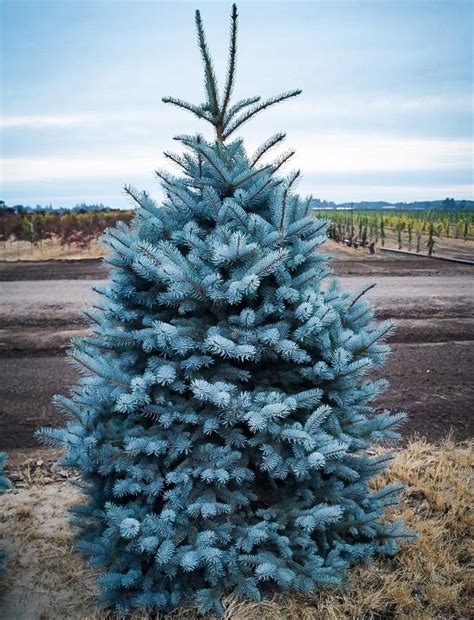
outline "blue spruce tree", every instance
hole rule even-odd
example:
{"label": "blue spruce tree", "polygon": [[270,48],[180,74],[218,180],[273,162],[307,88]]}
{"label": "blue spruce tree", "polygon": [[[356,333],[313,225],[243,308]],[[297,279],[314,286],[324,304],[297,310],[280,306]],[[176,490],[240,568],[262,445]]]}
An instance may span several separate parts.
{"label": "blue spruce tree", "polygon": [[263,158],[286,137],[276,133],[249,156],[235,132],[260,111],[300,94],[297,89],[263,101],[257,96],[232,103],[236,61],[237,9],[232,7],[229,63],[225,85],[220,95],[199,12],[195,12],[198,41],[204,64],[206,100],[198,106],[172,97],[163,99],[210,123],[215,133],[209,142],[201,134],[177,136],[185,154],[164,153],[180,170],[179,176],[158,170],[166,198],[158,205],[145,193],[125,188],[139,208],[131,225],[120,224],[106,233],[112,271],[108,285],[98,288],[102,301],[87,313],[92,325],[91,335],[74,343],[70,356],[84,376],[68,398],[59,395],[56,402],[75,418],[63,429],[42,429],[42,438],[68,447],[64,463],[79,470],[89,502],[74,509],[80,548],[103,573],[100,582],[102,603],[124,611],[141,606],[165,611],[195,599],[201,611],[222,612],[222,595],[227,592],[257,600],[273,589],[304,591],[340,583],[349,565],[370,559],[375,553],[394,554],[398,540],[412,536],[401,523],[383,520],[384,508],[396,502],[398,484],[372,492],[368,482],[388,465],[390,455],[367,456],[367,449],[375,442],[395,442],[404,414],[375,413],[370,404],[386,383],[362,378],[385,360],[389,348],[383,341],[392,328],[392,322],[375,323],[373,311],[362,295],[342,292],[323,255],[315,252],[325,239],[326,223],[309,215],[309,206],[293,192],[299,172],[281,178],[277,173],[292,154],[291,150],[267,165]]}
{"label": "blue spruce tree", "polygon": [[[4,471],[5,465],[7,458],[6,454],[0,451],[0,494],[2,494],[12,486],[8,478],[5,476]],[[6,559],[5,552],[0,548],[0,572],[2,572],[5,568]]]}

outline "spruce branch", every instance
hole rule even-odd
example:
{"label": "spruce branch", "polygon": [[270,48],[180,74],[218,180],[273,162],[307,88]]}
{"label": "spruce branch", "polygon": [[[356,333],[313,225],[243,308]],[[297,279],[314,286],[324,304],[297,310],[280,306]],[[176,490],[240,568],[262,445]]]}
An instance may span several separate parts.
{"label": "spruce branch", "polygon": [[[198,163],[198,173],[199,179],[202,179],[203,173],[203,169],[202,156],[200,152],[197,153]],[[197,134],[196,138],[196,142],[199,144],[203,143],[203,138],[201,134]]]}
{"label": "spruce branch", "polygon": [[259,174],[263,172],[271,169],[271,164],[264,167],[253,171],[249,173],[242,177],[240,176],[233,180],[233,188],[236,189],[242,185],[246,183]]}
{"label": "spruce branch", "polygon": [[163,103],[169,103],[178,107],[184,109],[193,113],[199,118],[205,119],[211,123],[213,123],[213,118],[209,113],[202,109],[202,106],[197,106],[174,97],[163,97],[162,100]]}
{"label": "spruce branch", "polygon": [[216,157],[214,151],[198,140],[188,136],[176,136],[174,139],[181,142],[194,150],[204,158],[218,174],[224,183],[230,186],[230,180],[223,171],[221,163]]}
{"label": "spruce branch", "polygon": [[304,214],[307,215],[313,200],[313,196],[311,195],[306,198],[304,209]]}
{"label": "spruce branch", "polygon": [[223,119],[226,124],[237,114],[242,110],[247,107],[254,104],[259,102],[262,98],[259,96],[250,97],[239,101],[233,106],[232,106],[226,114],[224,119]]}
{"label": "spruce branch", "polygon": [[288,179],[285,191],[288,194],[291,188],[300,176],[301,172],[300,170],[296,170],[290,174]]}
{"label": "spruce branch", "polygon": [[137,205],[150,213],[155,216],[159,213],[159,208],[155,201],[149,196],[147,192],[143,191],[139,191],[131,185],[124,185],[123,190]]}
{"label": "spruce branch", "polygon": [[277,133],[264,142],[255,152],[251,159],[251,167],[255,166],[258,162],[271,148],[285,139],[286,135],[285,133]]}
{"label": "spruce branch", "polygon": [[273,165],[272,175],[276,173],[295,153],[295,151],[293,150],[289,150],[281,155],[273,164],[272,167]]}
{"label": "spruce branch", "polygon": [[261,185],[255,189],[251,195],[249,195],[247,199],[249,204],[251,204],[253,200],[267,188],[271,183],[275,183],[275,186],[281,183],[281,181],[275,182],[273,178],[272,179],[272,174],[270,174],[265,182]]}
{"label": "spruce branch", "polygon": [[290,175],[289,179],[283,192],[281,213],[279,227],[280,233],[284,232],[283,231],[284,225],[286,212],[287,200],[289,192],[292,186],[300,175],[300,170],[294,172]]}
{"label": "spruce branch", "polygon": [[374,331],[376,335],[369,340],[370,341],[363,346],[359,351],[364,351],[380,340],[382,340],[390,335],[391,332],[393,332],[395,325],[394,320],[388,319],[381,324],[381,326],[385,326],[383,329],[380,327]]}
{"label": "spruce branch", "polygon": [[223,137],[224,140],[228,138],[236,129],[249,120],[259,112],[274,105],[301,94],[302,90],[300,89],[296,89],[270,98],[260,103],[236,119],[233,123],[226,127]]}
{"label": "spruce branch", "polygon": [[233,90],[235,79],[236,60],[237,50],[237,38],[238,16],[237,7],[235,3],[232,5],[231,24],[231,31],[229,52],[229,56],[227,77],[222,105],[220,115],[220,120],[222,121],[225,115]]}
{"label": "spruce branch", "polygon": [[144,205],[142,205],[141,196],[142,192],[141,192],[132,186],[130,185],[125,185],[123,188],[124,192],[135,202],[141,207]]}
{"label": "spruce branch", "polygon": [[355,296],[350,305],[348,309],[352,308],[361,297],[376,286],[376,283],[371,283],[365,287]]}
{"label": "spruce branch", "polygon": [[182,168],[182,169],[186,175],[190,176],[190,174],[187,167],[176,154],[166,151],[163,153],[165,157],[169,159]]}
{"label": "spruce branch", "polygon": [[208,95],[210,108],[214,119],[217,119],[219,115],[219,103],[217,83],[211,57],[208,49],[201,17],[199,10],[196,10],[195,19],[198,37],[198,43],[204,63],[205,69],[205,85]]}

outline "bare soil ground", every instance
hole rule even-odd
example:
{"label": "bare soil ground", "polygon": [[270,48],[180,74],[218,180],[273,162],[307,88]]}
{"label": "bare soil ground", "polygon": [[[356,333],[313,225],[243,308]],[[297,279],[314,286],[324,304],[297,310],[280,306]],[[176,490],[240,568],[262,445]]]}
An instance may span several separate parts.
{"label": "bare soil ground", "polygon": [[[414,344],[394,344],[392,356],[386,366],[377,372],[377,376],[387,377],[391,386],[387,392],[378,397],[378,406],[396,411],[403,410],[408,412],[410,418],[403,428],[403,434],[406,439],[414,434],[425,436],[433,441],[444,437],[450,431],[459,440],[473,437],[474,385],[471,377],[474,365],[473,341],[461,342]],[[56,393],[63,393],[77,380],[77,373],[65,360],[62,355],[47,356],[0,357],[0,449],[8,449],[28,447],[33,449],[38,446],[33,432],[40,426],[58,426],[64,424],[64,417],[51,405],[51,398]]]}
{"label": "bare soil ground", "polygon": [[[473,377],[474,359],[474,267],[424,258],[376,255],[361,255],[332,243],[336,257],[333,266],[345,286],[355,291],[368,280],[378,284],[367,296],[375,303],[379,317],[395,316],[398,328],[391,340],[393,353],[387,365],[376,374],[389,378],[391,389],[379,398],[380,407],[408,411],[410,418],[404,429],[405,440],[416,433],[436,441],[451,431],[460,441],[473,435],[474,385]],[[91,284],[107,277],[107,268],[102,260],[39,261],[0,263],[0,449],[35,448],[34,429],[41,425],[59,425],[65,422],[51,404],[52,394],[65,391],[76,379],[75,370],[65,361],[64,352],[71,338],[85,333],[86,325],[80,309],[92,301]]]}
{"label": "bare soil ground", "polygon": [[[395,558],[380,558],[368,566],[359,566],[350,571],[346,590],[330,589],[303,595],[278,595],[259,604],[237,600],[230,596],[226,599],[224,620],[305,620],[391,620],[396,618],[418,620],[459,620],[473,617],[470,543],[468,533],[472,523],[470,509],[473,500],[469,482],[472,471],[472,442],[458,445],[449,440],[437,447],[418,440],[402,450],[389,470],[373,482],[376,489],[380,484],[401,482],[407,485],[399,507],[390,509],[391,516],[403,518],[419,535],[418,541],[403,545]],[[74,551],[71,530],[67,522],[69,504],[83,501],[79,491],[67,482],[68,473],[54,465],[59,451],[47,450],[40,458],[27,458],[20,450],[12,460],[9,471],[15,487],[2,498],[0,522],[0,546],[8,552],[7,570],[0,582],[0,617],[6,620],[62,620],[66,618],[81,620],[120,620],[117,614],[94,609],[95,576]],[[194,620],[198,617],[195,608],[184,608],[165,616],[170,620]],[[132,615],[131,620],[145,620],[151,617],[145,611]]]}

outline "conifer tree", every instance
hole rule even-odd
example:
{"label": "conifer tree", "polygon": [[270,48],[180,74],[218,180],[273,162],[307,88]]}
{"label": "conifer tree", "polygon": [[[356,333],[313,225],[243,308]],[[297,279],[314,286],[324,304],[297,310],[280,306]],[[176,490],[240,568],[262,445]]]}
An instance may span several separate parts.
{"label": "conifer tree", "polygon": [[[7,458],[6,454],[0,451],[0,495],[10,488],[11,484],[9,480],[5,475],[4,471],[5,465]],[[6,557],[4,551],[0,548],[0,573],[5,569],[5,565]]]}
{"label": "conifer tree", "polygon": [[125,611],[139,606],[165,611],[195,599],[201,612],[222,612],[222,596],[227,592],[257,600],[274,589],[305,591],[342,582],[348,565],[369,560],[375,553],[394,554],[399,540],[412,536],[401,523],[383,520],[384,508],[396,502],[398,484],[371,491],[369,481],[389,464],[390,454],[367,455],[373,443],[397,441],[404,414],[375,413],[370,404],[386,383],[363,378],[366,373],[384,362],[389,349],[384,342],[393,322],[378,323],[363,295],[370,287],[355,294],[342,291],[324,256],[316,251],[326,238],[326,223],[311,216],[308,205],[293,192],[299,171],[282,178],[278,173],[294,152],[290,150],[267,164],[266,155],[286,137],[278,132],[249,155],[235,132],[262,110],[300,94],[296,89],[262,101],[258,96],[232,102],[236,66],[237,8],[232,6],[229,62],[223,90],[220,94],[199,11],[196,15],[198,42],[204,65],[205,103],[197,105],[171,97],[163,99],[211,124],[214,137],[180,135],[175,139],[185,148],[184,154],[164,153],[180,170],[177,176],[158,170],[166,198],[160,204],[129,186],[125,190],[138,207],[134,221],[107,231],[111,270],[108,285],[97,288],[102,300],[87,313],[92,325],[91,335],[75,342],[70,357],[84,375],[68,397],[58,396],[55,401],[75,418],[63,429],[42,429],[42,438],[68,447],[64,463],[80,471],[88,503],[74,509],[80,549],[104,573],[100,579],[102,603]]}

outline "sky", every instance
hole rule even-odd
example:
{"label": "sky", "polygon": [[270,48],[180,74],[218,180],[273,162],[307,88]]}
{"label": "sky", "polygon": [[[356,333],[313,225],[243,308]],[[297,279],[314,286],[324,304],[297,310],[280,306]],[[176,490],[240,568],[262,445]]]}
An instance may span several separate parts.
{"label": "sky", "polygon": [[[473,198],[473,2],[461,0],[351,0],[255,2],[241,0],[238,5],[240,17],[236,96],[270,95],[300,87],[304,93],[250,120],[240,131],[250,152],[278,130],[287,133],[286,146],[297,149],[288,171],[301,168],[300,193],[338,202],[369,200],[400,201]],[[111,0],[1,0],[1,84],[0,107],[1,198],[9,204],[69,206],[84,202],[120,207],[130,206],[122,187],[129,183],[159,198],[162,192],[153,170],[170,167],[161,152],[178,148],[173,135],[201,132],[210,137],[210,125],[160,100],[169,94],[198,104],[204,100],[201,61],[195,42],[194,10],[200,7],[218,76],[223,81],[226,69],[230,2]]]}

